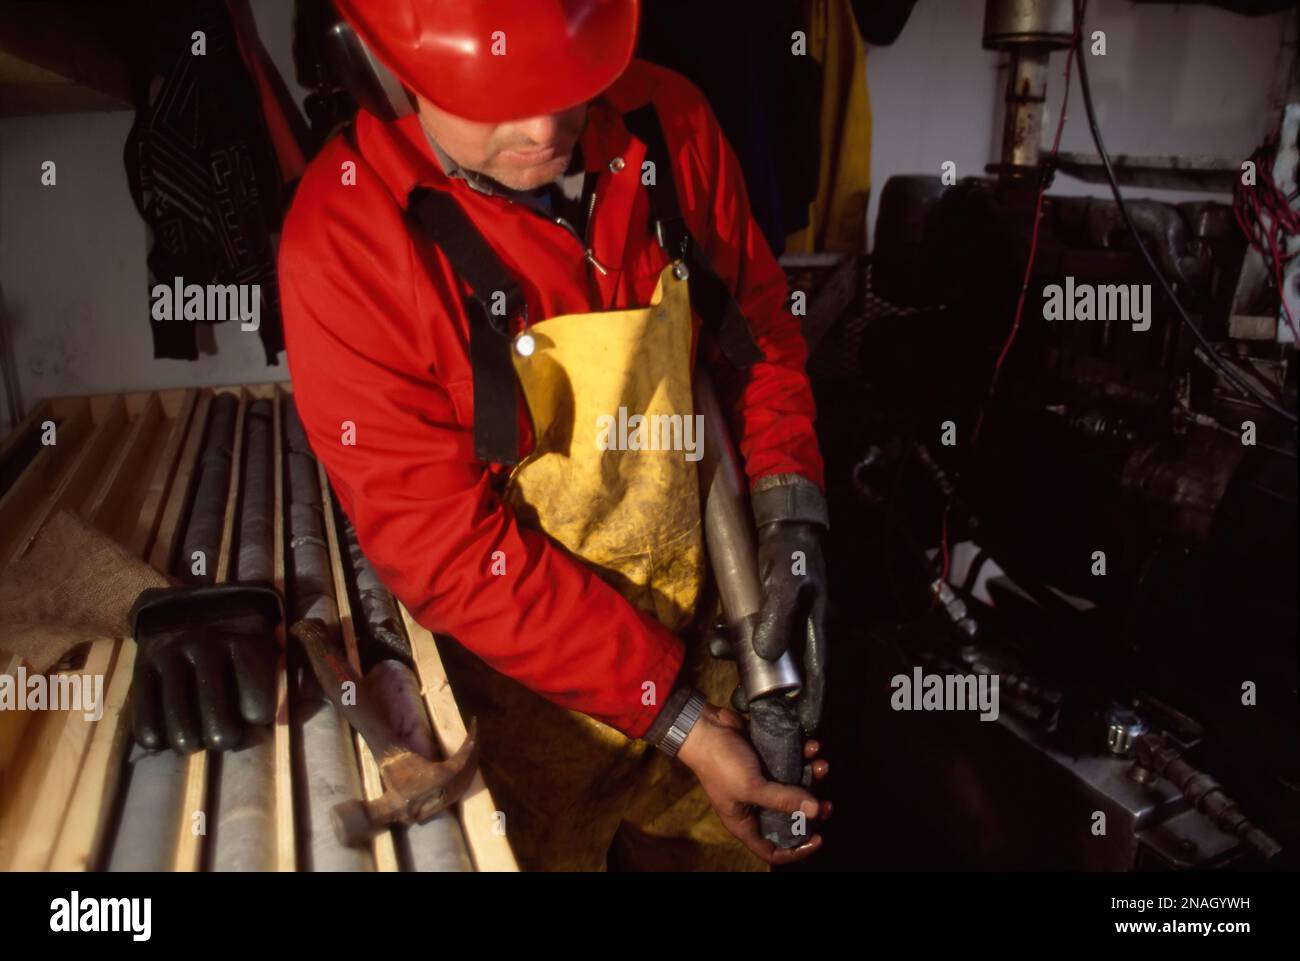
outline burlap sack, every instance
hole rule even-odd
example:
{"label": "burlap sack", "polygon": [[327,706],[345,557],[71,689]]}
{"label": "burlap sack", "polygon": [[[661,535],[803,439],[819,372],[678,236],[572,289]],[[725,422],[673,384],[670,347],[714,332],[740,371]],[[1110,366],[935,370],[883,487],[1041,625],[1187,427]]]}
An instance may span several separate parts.
{"label": "burlap sack", "polygon": [[31,672],[45,672],[58,663],[69,650],[86,641],[129,634],[127,615],[138,594],[146,588],[169,586],[167,579],[111,539],[93,529],[71,512],[59,511],[42,528],[29,552],[0,574],[0,649],[21,656]]}

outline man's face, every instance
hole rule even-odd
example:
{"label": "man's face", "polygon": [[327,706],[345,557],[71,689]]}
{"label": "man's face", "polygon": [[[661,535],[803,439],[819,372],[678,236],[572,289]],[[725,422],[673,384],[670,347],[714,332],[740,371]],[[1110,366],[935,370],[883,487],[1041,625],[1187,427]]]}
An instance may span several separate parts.
{"label": "man's face", "polygon": [[462,167],[485,175],[514,190],[531,190],[553,181],[564,172],[585,125],[587,105],[582,104],[560,113],[497,124],[478,123],[449,114],[417,95],[420,120],[430,135],[445,152]]}

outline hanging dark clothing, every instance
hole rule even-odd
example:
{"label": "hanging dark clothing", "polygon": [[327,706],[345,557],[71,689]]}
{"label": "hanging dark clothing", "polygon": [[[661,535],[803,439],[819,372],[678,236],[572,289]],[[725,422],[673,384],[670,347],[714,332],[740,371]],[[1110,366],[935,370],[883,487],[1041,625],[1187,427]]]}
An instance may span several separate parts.
{"label": "hanging dark clothing", "polygon": [[739,0],[647,0],[643,5],[637,55],[683,74],[702,90],[740,161],[753,215],[774,253],[781,253],[787,235],[808,225],[808,207],[818,192],[821,144],[818,107],[822,86],[820,65],[811,57],[792,54],[792,34],[801,27],[799,3],[782,4],[756,11],[752,3]]}
{"label": "hanging dark clothing", "polygon": [[[269,365],[276,365],[283,346],[273,233],[278,232],[287,196],[277,158],[266,129],[259,89],[242,59],[232,21],[222,0],[200,0],[179,4],[171,0],[143,0],[134,7],[138,47],[134,59],[137,118],[125,144],[124,157],[132,198],[152,232],[152,246],[148,255],[149,288],[183,277],[185,285],[260,285],[261,301],[258,332]],[[154,320],[148,300],[141,309],[153,331],[154,357],[195,360],[199,356],[193,320]],[[205,53],[194,54],[195,31],[204,32]]]}

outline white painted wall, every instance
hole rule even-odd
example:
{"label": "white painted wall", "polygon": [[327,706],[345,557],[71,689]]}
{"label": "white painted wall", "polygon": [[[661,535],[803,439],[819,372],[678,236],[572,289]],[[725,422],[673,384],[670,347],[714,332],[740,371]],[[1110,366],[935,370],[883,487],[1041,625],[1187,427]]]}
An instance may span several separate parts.
{"label": "white painted wall", "polygon": [[[123,147],[135,115],[131,111],[10,118],[0,122],[0,296],[9,319],[24,407],[43,397],[188,385],[212,385],[288,379],[282,353],[280,366],[268,366],[258,334],[240,331],[238,322],[199,326],[215,335],[214,352],[202,354],[198,361],[154,360],[152,351],[146,229],[130,197],[123,160]],[[287,0],[253,0],[260,36],[298,102],[307,93],[294,84],[291,51],[292,3]],[[41,164],[47,159],[57,164],[57,186],[45,187],[40,184]]]}
{"label": "white painted wall", "polygon": [[[127,190],[121,149],[133,121],[133,113],[120,112],[11,119],[0,126],[0,276],[25,406],[41,397],[194,384],[206,385],[282,378],[283,367],[267,367],[258,334],[240,332],[238,322],[215,325],[216,351],[195,361],[153,360],[146,230]],[[49,188],[40,184],[41,163],[47,159],[56,162],[57,184]]]}
{"label": "white painted wall", "polygon": [[[1090,56],[1088,67],[1100,126],[1109,154],[1208,154],[1244,160],[1276,122],[1275,78],[1284,73],[1295,46],[1282,47],[1288,32],[1286,13],[1252,19],[1202,4],[1140,5],[1124,0],[1090,0],[1086,31],[1103,30],[1107,38],[1107,56]],[[872,190],[868,229],[873,237],[880,190],[890,175],[908,173],[938,174],[943,160],[955,161],[959,177],[982,174],[984,165],[997,160],[1001,139],[1001,101],[1006,80],[999,53],[981,49],[984,3],[973,0],[921,0],[896,44],[868,50],[868,77],[873,109]],[[1061,151],[1094,153],[1076,75],[1072,83]],[[1058,118],[1067,54],[1058,51],[1051,56],[1043,145],[1049,148]],[[1109,189],[1059,176],[1052,190],[1059,193],[1104,196]],[[1141,196],[1174,201],[1211,195],[1143,190]]]}
{"label": "white painted wall", "polygon": [[[112,390],[270,380],[286,377],[286,368],[266,366],[257,336],[229,323],[216,326],[216,352],[194,362],[153,360],[149,328],[145,227],[129,200],[121,150],[134,115],[125,112],[20,118],[0,122],[0,292],[12,326],[23,398],[28,405],[39,397]],[[1138,6],[1123,0],[1092,0],[1089,27],[1108,32],[1109,55],[1089,61],[1103,130],[1112,153],[1205,153],[1239,157],[1248,153],[1272,123],[1271,89],[1278,74],[1285,20],[1282,15],[1251,19],[1201,5]],[[980,47],[983,4],[977,0],[921,0],[897,44],[868,52],[868,69],[874,117],[870,222],[873,230],[880,186],[894,173],[934,172],[945,159],[957,162],[959,175],[978,174],[999,152],[1002,84],[998,55]],[[262,39],[296,95],[291,58],[292,3],[286,0],[253,0]],[[1091,150],[1076,85],[1071,99],[1063,150]],[[1054,127],[1065,54],[1053,56],[1047,125]],[[58,187],[40,187],[40,162],[49,158],[58,162]],[[1101,193],[1105,190],[1059,178],[1058,191]]]}

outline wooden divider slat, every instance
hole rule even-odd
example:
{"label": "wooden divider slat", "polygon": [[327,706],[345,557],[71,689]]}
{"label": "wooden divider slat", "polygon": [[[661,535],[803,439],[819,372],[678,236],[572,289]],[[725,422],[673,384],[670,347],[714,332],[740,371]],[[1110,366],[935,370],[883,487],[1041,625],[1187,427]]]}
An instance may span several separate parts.
{"label": "wooden divider slat", "polygon": [[[43,722],[63,728],[57,737],[53,731],[44,737],[57,745],[59,754],[40,747],[33,752],[48,760],[43,771],[30,771],[22,778],[28,804],[13,811],[23,835],[9,867],[13,870],[40,870],[50,861],[83,766],[87,760],[98,723],[85,723],[69,714],[55,714]],[[138,396],[132,404],[119,397],[104,397],[92,406],[109,426],[117,423],[118,417],[133,408],[139,413],[124,431],[104,432],[105,443],[88,442],[77,461],[94,467],[99,460],[108,458],[108,468],[85,499],[81,514],[91,527],[110,528],[110,514],[120,508],[124,490],[143,476],[144,455],[163,413],[157,397]],[[114,692],[113,672],[121,661],[122,637],[97,640],[92,647],[85,672],[103,675],[99,718],[116,724],[117,712],[109,708],[108,695]],[[116,455],[109,456],[108,448],[120,435]],[[129,658],[134,663],[134,649]]]}
{"label": "wooden divider slat", "polygon": [[[0,867],[9,870],[36,870],[44,867],[51,853],[95,727],[81,712],[51,710],[30,721],[21,773],[16,772],[11,789],[0,793]],[[86,493],[102,460],[123,432],[126,407],[121,397],[105,397],[92,407],[102,420],[74,460],[46,508],[48,514],[89,500]],[[81,675],[101,678],[100,698],[104,698],[121,638],[103,638],[92,643]],[[136,469],[135,464],[115,457],[109,471],[102,476],[100,487],[112,486]],[[32,524],[43,523],[48,517],[37,517]],[[84,509],[81,516],[94,523]]]}
{"label": "wooden divider slat", "polygon": [[[198,834],[193,829],[193,813],[201,811],[206,812],[209,758],[207,751],[201,750],[189,755],[182,801],[182,808],[172,863],[174,871],[198,871],[201,867],[205,834]],[[243,429],[249,396],[241,389],[227,391],[239,397],[239,404],[235,424],[227,498],[219,554],[213,583],[221,583],[229,579],[235,519],[237,511],[242,470],[243,442]]]}
{"label": "wooden divider slat", "polygon": [[90,395],[86,399],[90,405],[92,420],[97,423],[101,421],[108,415],[112,408],[120,406],[125,410],[125,395],[118,393]]}
{"label": "wooden divider slat", "polygon": [[9,456],[33,427],[48,418],[52,409],[49,400],[42,400],[0,441],[0,464]]}
{"label": "wooden divider slat", "polygon": [[183,406],[191,402],[190,398],[195,394],[196,388],[174,388],[160,390],[155,392],[159,399],[168,418],[175,418],[183,415]]}
{"label": "wooden divider slat", "polygon": [[[70,798],[61,831],[48,866],[55,871],[88,871],[96,862],[119,785],[130,740],[127,706],[136,652],[134,643],[118,644],[118,654],[106,684],[104,714],[93,731],[82,770]],[[134,522],[128,547],[136,556],[150,554],[163,560],[153,566],[166,575],[181,530],[178,522],[159,527],[163,516],[181,517],[188,498],[211,397],[191,389],[171,407],[177,414],[148,473],[149,483],[138,520]]]}
{"label": "wooden divider slat", "polygon": [[[342,563],[342,548],[334,516],[332,496],[324,469],[318,462],[318,474],[337,605],[346,654],[353,668],[360,674],[361,668],[355,626]],[[372,800],[382,795],[385,789],[374,757],[363,737],[354,730],[353,738],[359,760],[366,800]],[[377,871],[385,872],[399,870],[393,836],[391,830],[378,833],[371,842]]]}
{"label": "wooden divider slat", "polygon": [[126,406],[128,414],[131,418],[137,418],[144,412],[147,407],[159,402],[158,391],[140,390],[120,394]]}
{"label": "wooden divider slat", "polygon": [[30,546],[46,522],[60,509],[77,509],[87,497],[109,452],[120,437],[126,421],[125,405],[120,398],[105,398],[93,407],[96,420],[87,437],[61,472],[54,489],[38,510],[25,519],[11,547],[11,560],[21,556]]}
{"label": "wooden divider slat", "polygon": [[59,483],[37,514],[28,519],[17,546],[18,558],[30,546],[47,520],[63,508],[80,511],[94,489],[96,480],[103,469],[103,462],[126,427],[126,405],[121,398],[105,398],[93,408],[98,413],[88,436],[59,477]]}
{"label": "wooden divider slat", "polygon": [[[213,398],[211,392],[205,391],[198,397],[191,422],[193,426],[185,435],[181,463],[188,465],[188,473],[183,479],[178,475],[167,494],[164,508],[157,526],[157,533],[152,539],[148,557],[150,565],[160,572],[170,576],[181,526],[193,496],[193,473],[204,438]],[[164,536],[164,532],[170,532],[171,536]],[[137,539],[140,533],[137,529]]]}
{"label": "wooden divider slat", "polygon": [[96,487],[105,476],[111,476],[105,469],[105,464],[112,460],[112,453],[121,443],[129,426],[129,418],[125,404],[121,398],[114,398],[104,402],[90,434],[61,482],[49,515],[60,509],[75,510],[85,518],[84,509]]}
{"label": "wooden divider slat", "polygon": [[[450,757],[463,745],[467,736],[467,729],[451,688],[433,634],[416,622],[404,605],[400,605],[425,700],[443,756]],[[476,772],[473,781],[458,805],[462,829],[476,868],[480,871],[518,871],[519,867],[501,825],[496,806],[480,772]]]}
{"label": "wooden divider slat", "polygon": [[[50,708],[38,722],[31,725],[5,797],[0,800],[0,871],[30,871],[43,869],[55,843],[58,829],[82,764],[96,719],[86,718],[84,710],[56,711]],[[101,639],[92,644],[83,668],[73,673],[92,678],[107,676],[117,645],[116,639]]]}
{"label": "wooden divider slat", "polygon": [[[274,783],[276,842],[275,864],[277,871],[296,871],[296,847],[292,781],[291,720],[289,705],[285,626],[283,622],[277,628],[276,637],[280,652],[276,675],[276,705],[274,727]],[[275,588],[285,597],[285,480],[283,456],[283,429],[282,425],[283,393],[276,387],[272,393],[273,409],[274,540],[273,547]]]}
{"label": "wooden divider slat", "polygon": [[0,570],[8,565],[26,549],[30,521],[35,517],[44,518],[65,473],[81,448],[81,443],[91,428],[89,403],[83,401],[80,410],[73,406],[57,427],[54,444],[43,448],[0,500]]}
{"label": "wooden divider slat", "polygon": [[[0,500],[0,571],[11,563],[25,550],[29,523],[34,517],[47,517],[65,473],[75,459],[90,425],[90,405],[81,398],[58,406],[52,402],[47,406],[46,419],[53,419],[58,423],[54,445],[43,447]],[[15,762],[29,727],[35,720],[29,711],[0,711],[0,789],[5,785],[9,768]],[[5,672],[15,676],[22,659],[9,657]]]}
{"label": "wooden divider slat", "polygon": [[108,460],[108,466],[89,496],[82,513],[88,524],[103,529],[107,528],[110,519],[120,507],[128,485],[139,480],[140,474],[137,465],[141,464],[162,418],[162,408],[155,396],[140,405],[115,453]]}
{"label": "wooden divider slat", "polygon": [[[11,712],[8,720],[0,718],[0,790],[3,790],[6,775],[18,750],[26,724],[24,719],[18,720],[18,712]],[[17,654],[0,655],[0,672],[16,678],[23,659]]]}
{"label": "wooden divider slat", "polygon": [[133,676],[136,648],[134,642],[117,644],[117,656],[105,687],[103,715],[93,730],[80,773],[70,794],[62,826],[46,867],[53,871],[88,871],[94,865],[121,779],[125,758],[130,742],[130,728],[126,706]]}
{"label": "wooden divider slat", "polygon": [[[152,461],[156,466],[145,489],[127,498],[124,508],[131,526],[124,532],[123,541],[132,553],[145,558],[161,573],[170,573],[165,565],[160,567],[153,559],[153,548],[174,499],[183,507],[190,486],[189,482],[206,419],[210,398],[196,390],[188,390],[172,415],[167,404],[161,405],[168,424],[165,435],[155,439],[151,452],[158,448],[158,458]],[[139,509],[132,510],[138,499]],[[171,496],[179,490],[179,498]]]}
{"label": "wooden divider slat", "polygon": [[220,551],[214,577],[215,584],[229,580],[232,563],[232,548],[234,540],[242,476],[243,432],[249,399],[244,391],[229,391],[236,395],[239,401],[235,423],[231,459],[231,469],[228,481],[228,491],[223,520]]}

